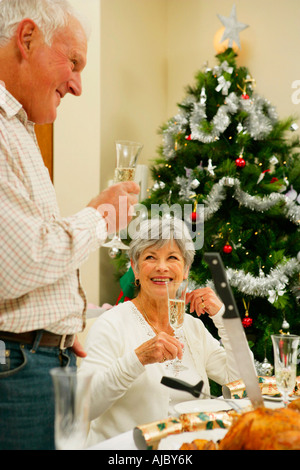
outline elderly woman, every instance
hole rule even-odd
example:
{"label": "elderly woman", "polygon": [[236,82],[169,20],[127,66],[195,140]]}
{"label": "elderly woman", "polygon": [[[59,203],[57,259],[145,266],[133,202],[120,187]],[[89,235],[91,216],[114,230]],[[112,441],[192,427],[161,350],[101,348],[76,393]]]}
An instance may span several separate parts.
{"label": "elderly woman", "polygon": [[163,375],[172,375],[172,371],[167,368],[168,361],[177,357],[181,359],[187,370],[177,373],[176,377],[195,385],[200,380],[204,381],[204,392],[209,393],[208,377],[220,384],[225,384],[238,378],[234,359],[223,327],[222,316],[225,307],[210,288],[199,289],[187,294],[187,301],[190,305],[190,312],[195,311],[198,316],[208,313],[218,330],[223,346],[211,335],[200,320],[188,314],[185,317],[181,342],[177,340],[169,323],[166,283],[186,279],[194,257],[193,243],[184,222],[177,219],[154,219],[142,223],[139,231],[132,241],[129,252],[138,292],[134,299],[118,305],[101,315],[93,325],[89,333],[86,345],[87,357],[82,361],[79,372],[79,377],[90,371],[93,371],[91,409],[91,423],[88,443],[91,445],[133,428],[137,425],[162,419],[174,413],[174,406],[178,403],[192,398],[186,392],[169,389],[160,383]]}

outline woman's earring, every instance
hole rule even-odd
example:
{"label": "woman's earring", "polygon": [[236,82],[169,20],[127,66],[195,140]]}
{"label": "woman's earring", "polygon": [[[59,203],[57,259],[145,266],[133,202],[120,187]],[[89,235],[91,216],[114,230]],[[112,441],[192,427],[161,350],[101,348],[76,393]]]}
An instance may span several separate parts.
{"label": "woman's earring", "polygon": [[139,279],[135,279],[134,284],[136,287],[139,287],[140,283]]}

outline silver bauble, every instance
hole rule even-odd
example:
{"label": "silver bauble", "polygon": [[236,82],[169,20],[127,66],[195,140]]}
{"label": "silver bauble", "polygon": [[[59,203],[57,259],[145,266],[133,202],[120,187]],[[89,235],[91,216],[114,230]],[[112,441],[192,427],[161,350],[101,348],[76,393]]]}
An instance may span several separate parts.
{"label": "silver bauble", "polygon": [[111,259],[115,259],[117,256],[118,255],[120,254],[121,250],[119,248],[115,247],[111,247],[108,251],[109,256]]}

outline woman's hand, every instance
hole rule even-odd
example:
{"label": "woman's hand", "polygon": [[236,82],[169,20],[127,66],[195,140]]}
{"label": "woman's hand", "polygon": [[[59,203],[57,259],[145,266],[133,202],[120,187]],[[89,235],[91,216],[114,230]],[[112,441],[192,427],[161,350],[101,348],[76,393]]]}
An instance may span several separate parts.
{"label": "woman's hand", "polygon": [[141,363],[144,365],[156,363],[161,363],[170,360],[175,359],[177,356],[180,360],[182,357],[182,351],[183,345],[175,337],[168,334],[164,332],[161,332],[153,338],[146,342],[140,345],[135,351],[136,354]]}
{"label": "woman's hand", "polygon": [[204,288],[197,289],[190,293],[187,293],[186,298],[186,303],[190,303],[190,312],[196,312],[199,317],[202,314],[207,312],[211,316],[215,315],[221,308],[223,304],[212,289],[208,287]]}

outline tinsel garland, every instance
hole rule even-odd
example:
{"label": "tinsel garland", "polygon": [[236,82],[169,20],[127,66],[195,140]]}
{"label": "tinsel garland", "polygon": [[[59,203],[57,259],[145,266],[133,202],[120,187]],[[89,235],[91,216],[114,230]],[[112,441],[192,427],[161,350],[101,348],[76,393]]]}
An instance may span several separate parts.
{"label": "tinsel garland", "polygon": [[[249,273],[245,273],[244,271],[230,268],[226,268],[226,275],[231,286],[238,289],[238,291],[244,294],[259,297],[268,297],[268,300],[271,304],[275,302],[279,296],[284,294],[286,287],[289,282],[289,277],[300,271],[299,261],[295,258],[292,258],[285,263],[282,263],[275,268],[271,270],[269,274],[266,274],[262,272],[257,277]],[[189,291],[200,288],[204,286],[197,285],[193,280],[189,284]],[[206,285],[214,289],[213,282],[209,280]]]}
{"label": "tinsel garland", "polygon": [[275,108],[271,105],[269,101],[260,96],[255,95],[255,97],[250,99],[240,99],[241,108],[249,114],[245,121],[244,127],[249,133],[254,140],[259,140],[265,138],[272,130],[273,126],[276,122],[278,118]]}
{"label": "tinsel garland", "polygon": [[[226,197],[226,187],[234,187],[234,191],[233,195],[240,204],[254,211],[264,212],[270,209],[279,203],[283,203],[285,205],[282,209],[283,213],[289,220],[297,225],[300,225],[300,208],[299,204],[286,195],[274,192],[267,196],[253,196],[249,194],[241,189],[239,179],[231,177],[223,177],[213,186],[209,194],[203,202],[204,206],[204,220],[209,220],[220,208],[222,203]],[[194,190],[200,183],[190,175],[187,177],[176,177],[176,183],[181,186],[179,193],[180,196],[188,199],[195,196],[195,191]],[[164,183],[161,181],[157,182],[153,185],[152,190],[164,187]]]}
{"label": "tinsel garland", "polygon": [[300,206],[288,197],[283,194],[273,192],[270,195],[261,197],[259,196],[252,196],[241,189],[240,182],[237,178],[223,177],[213,187],[210,193],[204,201],[205,206],[204,211],[204,217],[206,221],[219,209],[226,196],[225,186],[234,187],[233,197],[237,199],[240,204],[245,206],[252,210],[263,212],[268,210],[280,202],[284,203],[283,212],[289,220],[298,225],[300,224]]}
{"label": "tinsel garland", "polygon": [[204,99],[200,99],[200,102],[194,103],[194,107],[189,120],[191,131],[191,140],[197,140],[204,143],[210,143],[215,141],[227,128],[231,122],[230,115],[236,113],[238,109],[239,100],[236,94],[232,92],[225,101],[225,104],[220,106],[212,121],[212,129],[210,133],[202,130],[202,124],[206,119],[206,103]]}
{"label": "tinsel garland", "polygon": [[254,140],[260,140],[267,136],[271,131],[277,119],[277,114],[275,108],[264,98],[254,94],[250,99],[244,99],[242,95],[238,96],[235,92],[231,92],[226,98],[223,105],[219,107],[217,112],[211,122],[212,131],[208,132],[202,129],[202,125],[206,118],[206,95],[203,87],[200,99],[197,103],[194,96],[188,96],[182,103],[183,108],[188,105],[192,105],[192,110],[189,117],[187,111],[183,111],[170,120],[167,127],[163,132],[163,154],[168,159],[174,157],[176,152],[176,136],[181,133],[185,133],[189,124],[191,131],[191,139],[199,141],[203,143],[211,143],[219,139],[219,137],[227,128],[231,121],[230,116],[240,111],[247,112],[247,117],[243,123],[244,132],[248,132]]}
{"label": "tinsel garland", "polygon": [[260,273],[258,277],[252,275],[241,270],[235,270],[231,268],[227,268],[227,276],[231,286],[236,288],[241,292],[248,295],[252,295],[262,297],[268,297],[269,302],[273,303],[277,299],[279,295],[283,295],[286,287],[289,282],[289,278],[300,271],[299,261],[295,258],[291,258],[286,263],[282,263],[275,268],[270,270],[269,274]]}
{"label": "tinsel garland", "polygon": [[185,133],[188,125],[188,121],[183,114],[178,114],[169,120],[167,128],[163,132],[163,154],[166,159],[170,159],[175,156],[176,152],[176,136],[181,133]]}

